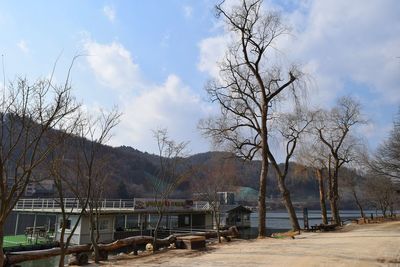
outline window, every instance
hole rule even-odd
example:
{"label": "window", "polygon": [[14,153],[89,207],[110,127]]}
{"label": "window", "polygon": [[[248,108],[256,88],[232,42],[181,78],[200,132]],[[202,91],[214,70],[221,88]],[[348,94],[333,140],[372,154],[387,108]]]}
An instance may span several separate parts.
{"label": "window", "polygon": [[189,216],[185,216],[184,219],[184,223],[185,225],[189,225],[190,223],[190,217]]}
{"label": "window", "polygon": [[64,222],[65,224],[65,229],[71,229],[71,220],[67,220],[63,221],[61,218],[60,223],[60,228],[63,228]]}
{"label": "window", "polygon": [[[109,228],[109,220],[107,219],[99,219],[98,226],[99,226],[99,230],[108,230]],[[95,228],[96,230],[96,226],[95,224]]]}
{"label": "window", "polygon": [[236,215],[236,222],[241,222],[241,218],[240,215]]}

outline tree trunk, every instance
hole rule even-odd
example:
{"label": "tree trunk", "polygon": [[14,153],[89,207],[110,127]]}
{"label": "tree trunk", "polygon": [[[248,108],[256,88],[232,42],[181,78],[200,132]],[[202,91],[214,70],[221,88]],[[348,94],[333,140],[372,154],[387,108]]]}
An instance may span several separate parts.
{"label": "tree trunk", "polygon": [[394,217],[394,203],[392,202],[389,207],[390,215],[390,217]]}
{"label": "tree trunk", "polygon": [[360,203],[355,190],[354,187],[352,190],[353,196],[357,205],[360,210],[361,217],[364,218],[365,216],[361,203]]}
{"label": "tree trunk", "polygon": [[153,253],[156,253],[157,249],[157,244],[156,240],[157,242],[158,229],[162,219],[163,215],[162,211],[161,213],[160,211],[158,214],[158,219],[155,227],[154,230],[153,235],[154,233],[153,240]]}
{"label": "tree trunk", "polygon": [[340,223],[339,212],[337,205],[338,195],[338,186],[337,182],[338,172],[338,162],[336,159],[334,169],[332,175],[331,164],[331,156],[329,156],[328,174],[329,180],[329,197],[331,213],[331,219],[333,223],[338,224]]}
{"label": "tree trunk", "polygon": [[221,242],[220,226],[220,216],[219,209],[215,208],[214,211],[214,217],[217,229],[215,230],[217,230],[217,234],[218,242],[221,243],[222,241]]}
{"label": "tree trunk", "polygon": [[338,222],[341,220],[337,218],[338,210],[337,203],[334,198],[330,201],[331,213],[331,218],[333,223],[338,224]]}
{"label": "tree trunk", "polygon": [[290,193],[288,189],[286,188],[285,181],[283,177],[278,176],[278,182],[279,188],[281,192],[285,207],[286,207],[289,217],[292,226],[292,230],[294,231],[298,231],[301,229],[300,228],[297,216],[291,200]]}
{"label": "tree trunk", "polygon": [[66,251],[62,249],[59,257],[59,267],[63,267],[65,266],[64,261],[65,263],[65,253]]}
{"label": "tree trunk", "polygon": [[339,173],[338,159],[335,159],[335,167],[333,175],[332,183],[333,195],[333,203],[331,203],[331,209],[332,207],[331,213],[332,211],[332,217],[334,221],[334,223],[340,225],[341,222],[340,217],[338,205],[339,198],[338,181],[338,171]]}
{"label": "tree trunk", "polygon": [[261,172],[259,182],[259,186],[260,186],[259,190],[258,203],[259,211],[258,232],[258,238],[262,238],[266,236],[266,183],[268,171],[268,158],[267,160],[268,155],[266,151],[265,152],[263,148],[262,165]]}
{"label": "tree trunk", "polygon": [[4,227],[3,223],[0,223],[0,265],[1,267],[4,266],[5,260],[5,255],[3,250],[4,240],[4,231],[3,227]]}
{"label": "tree trunk", "polygon": [[380,204],[383,217],[386,218],[386,214],[387,208],[385,204],[386,203],[382,203],[382,201]]}
{"label": "tree trunk", "polygon": [[328,224],[327,212],[325,200],[326,199],[325,194],[324,182],[321,169],[318,169],[316,170],[317,174],[319,189],[320,201],[321,212],[322,222],[324,224]]}
{"label": "tree trunk", "polygon": [[67,251],[67,247],[66,246],[63,242],[59,244],[60,249],[59,264],[58,263],[59,267],[63,267],[65,266],[64,261],[65,263],[65,256]]}
{"label": "tree trunk", "polygon": [[[65,212],[63,215],[62,222],[62,226],[60,234],[59,243],[60,250],[59,267],[63,267],[64,265],[64,261],[67,248],[65,242],[64,243],[65,227],[65,223],[66,219],[65,216]],[[57,220],[59,219],[57,215]],[[54,230],[57,231],[57,228]]]}
{"label": "tree trunk", "polygon": [[95,225],[93,217],[93,213],[91,212],[89,218],[90,216],[90,226],[91,224],[90,235],[91,243],[93,248],[94,256],[94,261],[97,263],[99,263],[99,249],[98,245],[96,241],[95,232]]}

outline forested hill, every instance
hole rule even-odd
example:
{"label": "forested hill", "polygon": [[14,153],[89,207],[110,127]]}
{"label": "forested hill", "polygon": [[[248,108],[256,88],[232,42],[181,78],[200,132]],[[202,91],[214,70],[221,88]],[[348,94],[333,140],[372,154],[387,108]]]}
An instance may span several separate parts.
{"label": "forested hill", "polygon": [[[158,156],[143,152],[128,146],[115,147],[103,146],[102,153],[108,154],[111,175],[106,192],[107,197],[118,198],[126,198],[151,196],[152,192],[152,188],[149,181],[157,175]],[[221,162],[221,165],[227,162],[234,171],[231,178],[233,187],[243,187],[255,190],[248,190],[249,194],[253,194],[253,199],[257,199],[255,193],[258,189],[258,185],[260,170],[260,161],[246,161],[235,158],[232,154],[224,152],[208,152],[206,153],[196,154],[184,159],[186,165],[197,166],[197,172],[207,168],[211,162]],[[294,200],[318,199],[318,186],[316,181],[312,175],[303,167],[293,163],[288,176],[287,181],[289,189],[291,189]],[[194,179],[199,179],[197,174],[194,174],[180,186],[175,194],[176,197],[191,197],[191,181]],[[274,171],[271,167],[267,186],[268,197],[278,197],[279,195]]]}

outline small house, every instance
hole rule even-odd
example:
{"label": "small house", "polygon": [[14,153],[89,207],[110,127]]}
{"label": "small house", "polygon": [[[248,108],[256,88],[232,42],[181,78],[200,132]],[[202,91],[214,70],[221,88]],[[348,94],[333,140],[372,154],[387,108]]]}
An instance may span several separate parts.
{"label": "small house", "polygon": [[250,220],[250,215],[252,212],[251,210],[241,205],[221,205],[220,207],[221,219],[221,224],[228,227],[233,226],[235,226],[239,228],[247,228],[251,227]]}

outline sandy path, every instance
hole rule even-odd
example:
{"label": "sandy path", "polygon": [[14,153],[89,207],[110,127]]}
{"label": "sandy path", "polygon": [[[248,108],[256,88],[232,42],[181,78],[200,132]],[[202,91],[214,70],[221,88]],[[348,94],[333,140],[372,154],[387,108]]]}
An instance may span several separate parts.
{"label": "sandy path", "polygon": [[146,256],[125,256],[125,259],[114,260],[100,265],[103,266],[203,266],[310,266],[400,266],[400,222],[388,222],[390,223],[375,224],[360,226],[347,226],[342,232],[314,233],[304,233],[294,239],[273,239],[269,238],[261,240],[245,241],[237,241],[220,245],[211,246],[205,251],[171,250],[156,255]]}

